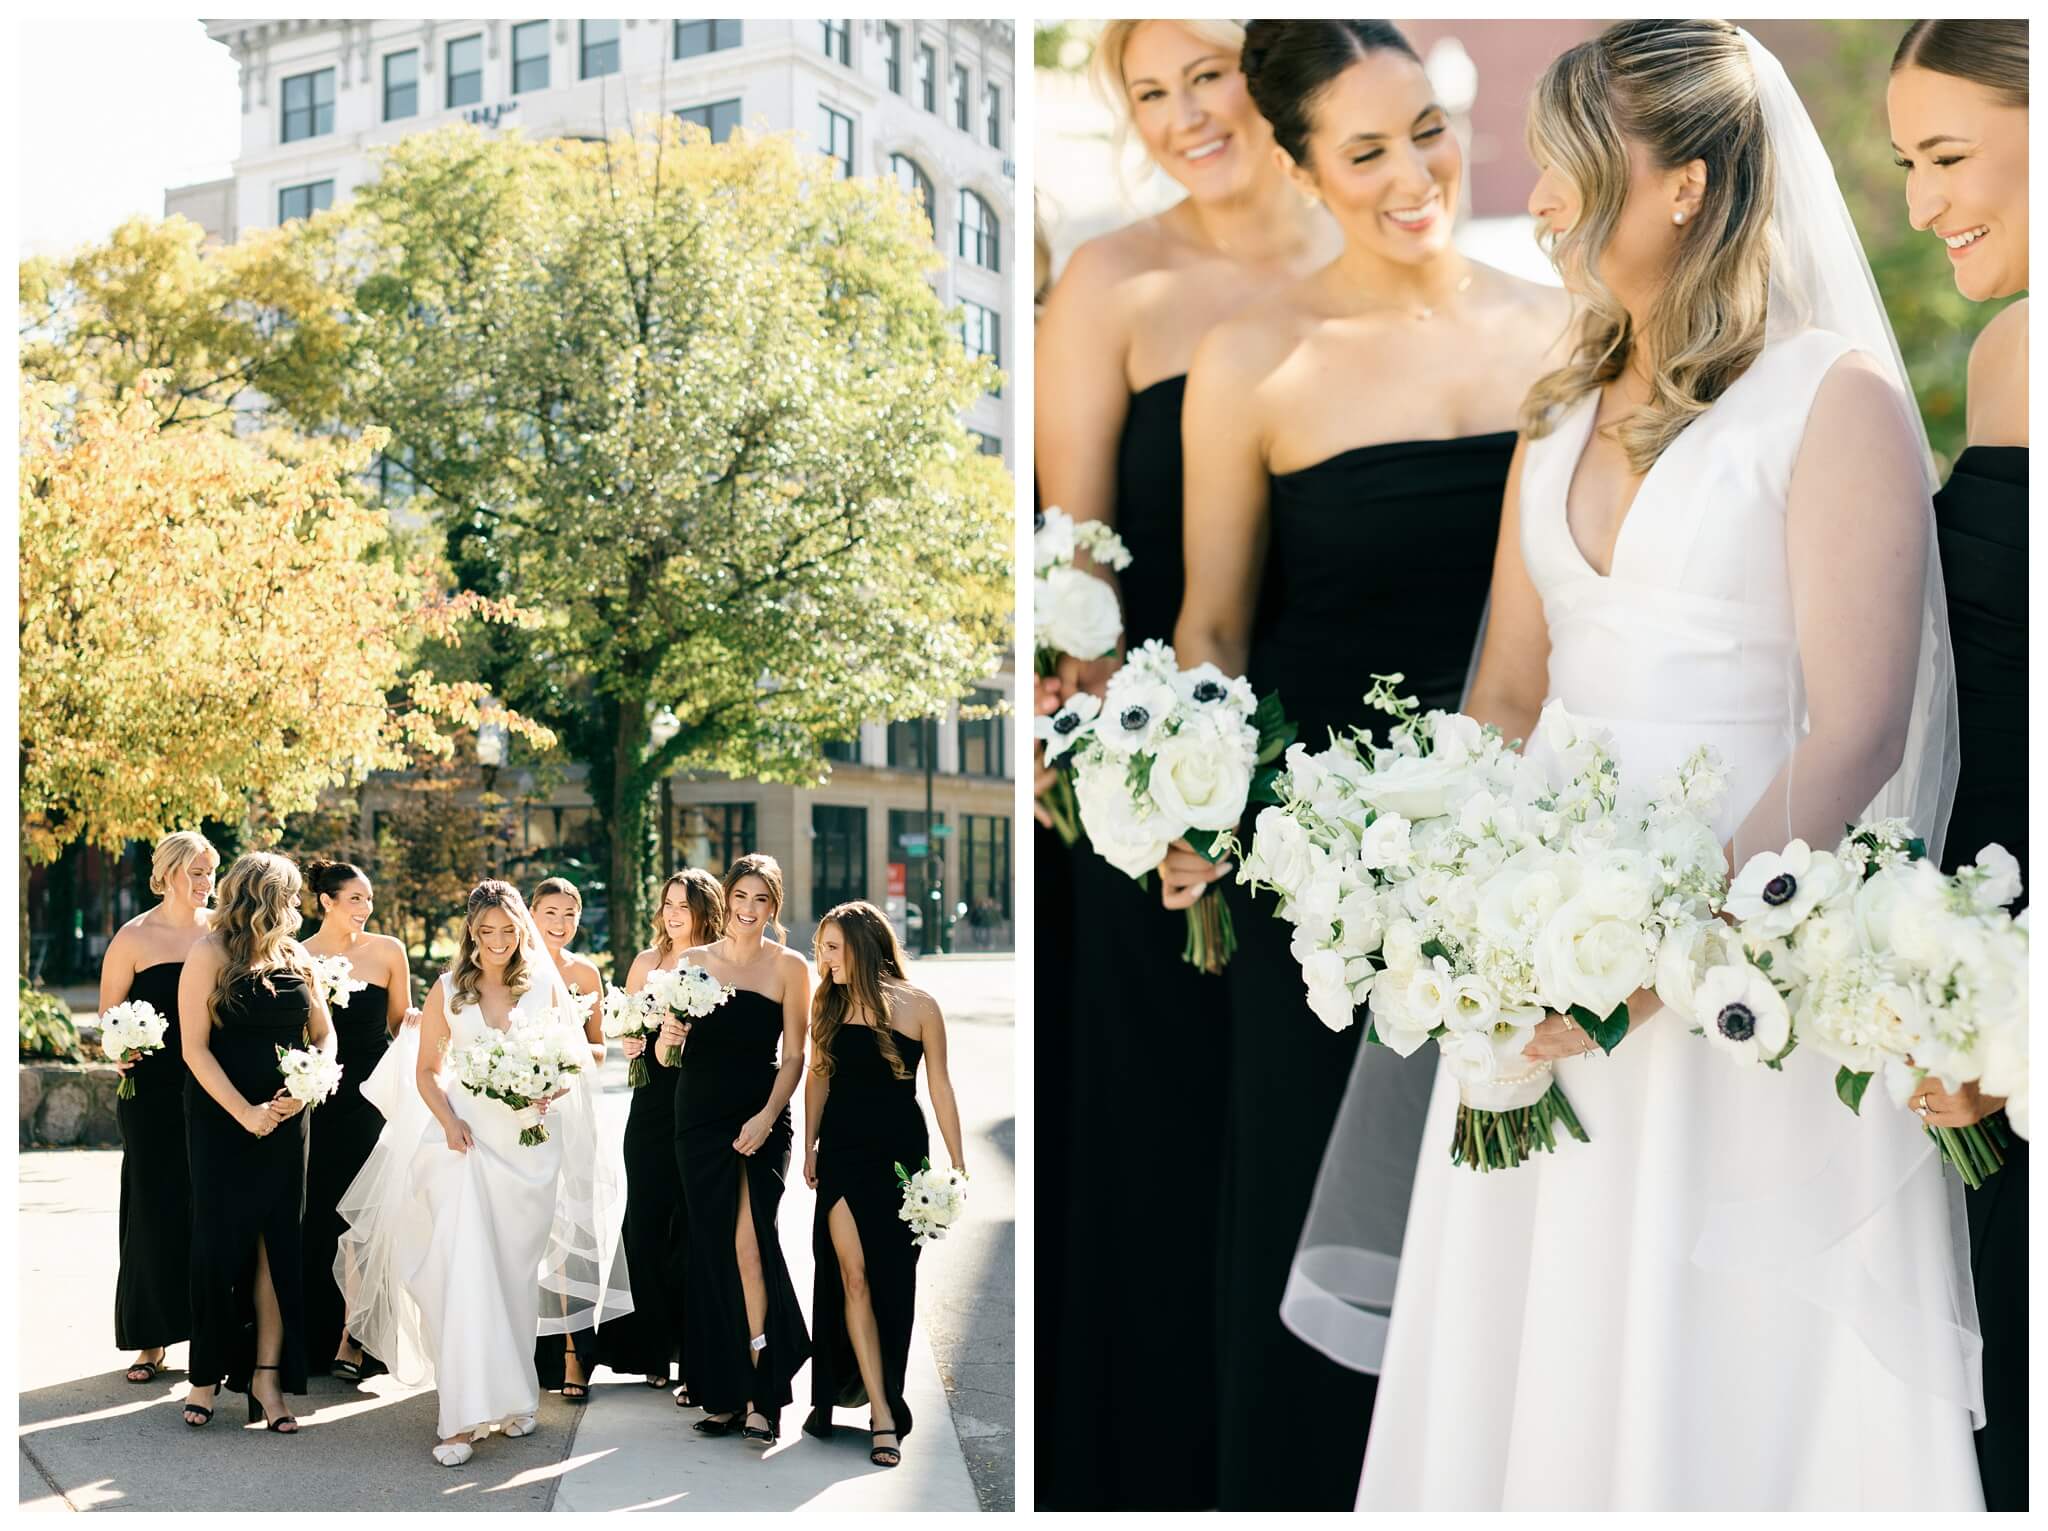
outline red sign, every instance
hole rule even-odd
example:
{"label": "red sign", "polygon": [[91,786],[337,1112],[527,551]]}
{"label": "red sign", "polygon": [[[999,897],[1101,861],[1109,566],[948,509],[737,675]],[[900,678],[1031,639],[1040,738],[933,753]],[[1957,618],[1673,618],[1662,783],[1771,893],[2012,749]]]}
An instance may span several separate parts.
{"label": "red sign", "polygon": [[892,861],[887,864],[886,870],[887,876],[886,885],[887,897],[901,899],[907,897],[907,865],[903,862]]}

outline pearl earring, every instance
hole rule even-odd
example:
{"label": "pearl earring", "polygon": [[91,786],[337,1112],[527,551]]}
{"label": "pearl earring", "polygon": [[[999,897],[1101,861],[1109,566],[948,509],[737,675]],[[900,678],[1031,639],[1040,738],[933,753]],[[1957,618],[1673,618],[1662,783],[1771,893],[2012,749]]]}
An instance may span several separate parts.
{"label": "pearl earring", "polygon": [[1675,225],[1683,225],[1686,219],[1686,215],[1682,210],[1673,212],[1672,220]]}

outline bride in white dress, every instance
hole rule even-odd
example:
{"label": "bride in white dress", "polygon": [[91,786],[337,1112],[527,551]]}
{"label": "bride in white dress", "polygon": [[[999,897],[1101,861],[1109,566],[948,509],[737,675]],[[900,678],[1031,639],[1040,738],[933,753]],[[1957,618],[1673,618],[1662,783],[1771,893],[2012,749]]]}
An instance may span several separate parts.
{"label": "bride in white dress", "polygon": [[[455,963],[430,990],[418,1029],[408,1028],[361,1089],[388,1118],[375,1150],[339,1204],[349,1229],[340,1242],[334,1274],[348,1301],[349,1329],[409,1387],[432,1383],[439,1392],[437,1462],[459,1466],[493,1427],[515,1437],[533,1433],[540,1392],[533,1353],[536,1335],[584,1329],[632,1308],[618,1245],[620,1175],[597,1127],[595,1073],[603,1049],[589,1047],[577,1019],[580,1014],[516,888],[489,880],[471,891]],[[446,1051],[524,1019],[559,1025],[589,1062],[563,1093],[539,1108],[549,1137],[538,1145],[520,1146],[521,1119],[508,1107],[441,1078]]]}
{"label": "bride in white dress", "polygon": [[[1573,362],[1536,385],[1507,491],[1488,628],[1467,710],[1525,738],[1548,696],[1612,737],[1625,773],[1651,781],[1706,742],[1730,767],[1721,831],[1736,861],[1797,836],[1830,847],[1868,804],[1913,817],[1932,845],[1944,826],[1945,625],[1930,620],[1928,464],[1874,289],[1818,142],[1775,60],[1726,22],[1625,22],[1556,61],[1532,99],[1532,137],[1544,165],[1531,205],[1586,316]],[[1731,1066],[1643,990],[1629,1002],[1635,1029],[1606,1057],[1565,1017],[1545,1021],[1529,1054],[1549,1058],[1589,1135],[1507,1172],[1480,1175],[1447,1159],[1456,1088],[1439,1072],[1400,1259],[1360,1509],[1981,1509],[1970,1428],[1981,1403],[1966,1269],[1959,1269],[1951,1191],[1916,1120],[1873,1097],[1857,1117],[1833,1100],[1830,1064],[1796,1052],[1781,1073]]]}

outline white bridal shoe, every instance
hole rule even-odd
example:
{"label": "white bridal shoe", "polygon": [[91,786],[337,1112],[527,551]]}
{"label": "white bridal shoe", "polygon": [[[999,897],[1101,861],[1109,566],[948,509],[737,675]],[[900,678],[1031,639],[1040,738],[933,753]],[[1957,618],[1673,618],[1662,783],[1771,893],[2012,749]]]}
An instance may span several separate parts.
{"label": "white bridal shoe", "polygon": [[499,1427],[504,1435],[514,1438],[522,1437],[535,1433],[538,1427],[536,1414],[527,1414],[509,1416],[499,1422]]}
{"label": "white bridal shoe", "polygon": [[432,1454],[437,1463],[445,1467],[456,1467],[468,1462],[474,1454],[473,1444],[468,1438],[438,1443],[432,1449]]}

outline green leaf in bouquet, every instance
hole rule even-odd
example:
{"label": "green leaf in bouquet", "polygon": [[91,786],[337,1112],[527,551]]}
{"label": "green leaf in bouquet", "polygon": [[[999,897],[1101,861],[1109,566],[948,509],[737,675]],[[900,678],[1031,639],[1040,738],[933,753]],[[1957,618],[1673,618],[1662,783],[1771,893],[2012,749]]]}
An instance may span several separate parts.
{"label": "green leaf in bouquet", "polygon": [[1838,1096],[1851,1111],[1860,1115],[1860,1102],[1874,1075],[1871,1071],[1856,1072],[1843,1065],[1837,1072],[1835,1085]]}
{"label": "green leaf in bouquet", "polygon": [[1766,950],[1757,954],[1753,959],[1753,963],[1759,970],[1768,974],[1772,966],[1773,955],[1770,951]]}
{"label": "green leaf in bouquet", "polygon": [[1926,858],[1927,853],[1924,839],[1915,837],[1904,842],[1904,849],[1909,860],[1922,860]]}
{"label": "green leaf in bouquet", "polygon": [[1369,1044],[1384,1045],[1378,1037],[1373,1021],[1369,1012],[1364,1041]]}
{"label": "green leaf in bouquet", "polygon": [[1422,956],[1432,960],[1440,957],[1447,961],[1452,960],[1452,952],[1438,939],[1433,937],[1421,944],[1419,950]]}
{"label": "green leaf in bouquet", "polygon": [[1190,847],[1212,864],[1221,859],[1225,846],[1231,838],[1229,831],[1189,830],[1184,837]]}
{"label": "green leaf in bouquet", "polygon": [[1254,775],[1249,794],[1249,801],[1257,804],[1278,806],[1283,802],[1277,790],[1277,783],[1284,773],[1281,769],[1268,766],[1258,770]]}
{"label": "green leaf in bouquet", "polygon": [[1570,1016],[1601,1048],[1604,1053],[1610,1054],[1627,1034],[1629,1027],[1628,1007],[1625,1000],[1603,1019],[1584,1006],[1575,1005],[1570,1008]]}
{"label": "green leaf in bouquet", "polygon": [[1298,726],[1286,717],[1280,696],[1276,691],[1260,699],[1251,720],[1258,733],[1257,764],[1265,765],[1281,757],[1298,736]]}

